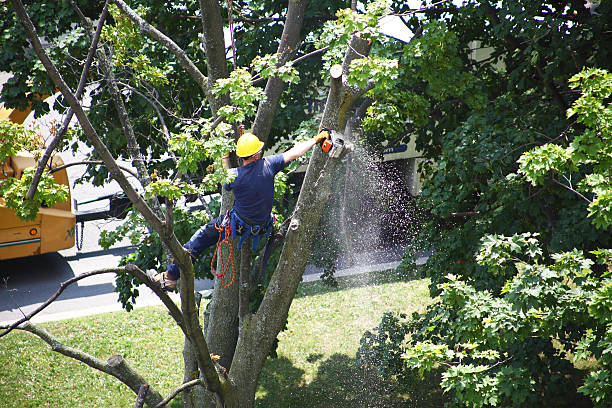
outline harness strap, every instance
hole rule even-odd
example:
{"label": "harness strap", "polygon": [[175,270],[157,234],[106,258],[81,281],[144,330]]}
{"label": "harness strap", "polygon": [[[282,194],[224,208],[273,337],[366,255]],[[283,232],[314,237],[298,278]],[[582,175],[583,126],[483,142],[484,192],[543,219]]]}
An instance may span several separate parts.
{"label": "harness strap", "polygon": [[237,212],[233,210],[231,212],[231,220],[230,222],[233,234],[236,234],[232,237],[240,236],[240,239],[238,243],[238,249],[241,249],[243,243],[250,235],[252,238],[252,249],[253,251],[257,250],[258,243],[260,235],[265,235],[268,237],[272,229],[274,222],[274,218],[272,215],[264,225],[255,224],[255,225],[248,223],[238,216]]}

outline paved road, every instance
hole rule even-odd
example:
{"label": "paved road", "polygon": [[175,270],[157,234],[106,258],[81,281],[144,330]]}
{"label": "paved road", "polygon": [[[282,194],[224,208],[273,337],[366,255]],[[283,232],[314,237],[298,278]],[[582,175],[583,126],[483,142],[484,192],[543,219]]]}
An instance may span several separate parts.
{"label": "paved road", "polygon": [[[79,252],[74,249],[27,258],[4,261],[0,261],[0,325],[9,324],[37,308],[58,290],[61,283],[79,274],[106,267],[116,266],[121,256],[132,251],[131,246],[121,246],[108,251],[98,250]],[[35,322],[48,321],[121,310],[115,291],[114,275],[106,274],[86,278],[68,287],[57,300],[31,320]],[[375,263],[359,262],[357,267],[341,269],[336,272],[336,276],[343,276],[393,268],[398,265],[401,254],[401,247],[392,250],[382,251],[375,256],[368,259]],[[159,304],[159,299],[147,288],[143,286],[136,307]],[[304,281],[312,281],[319,278],[321,271],[309,265],[304,277]],[[213,281],[208,280],[197,280],[195,289],[204,293],[212,288]],[[172,294],[176,300],[179,294]]]}
{"label": "paved road", "polygon": [[[27,258],[4,261],[0,261],[0,324],[7,324],[34,310],[58,290],[60,283],[80,274],[106,267],[116,266],[121,256],[131,252],[132,247],[120,247],[106,251],[95,251],[76,254],[76,250],[69,250]],[[56,320],[111,311],[122,310],[117,300],[119,295],[115,291],[114,274],[105,274],[86,278],[66,288],[57,300],[47,307],[43,312],[31,319],[35,322]],[[142,287],[136,306],[143,306],[160,303],[157,298],[147,287]],[[196,289],[201,291],[212,288],[212,281],[197,281]]]}

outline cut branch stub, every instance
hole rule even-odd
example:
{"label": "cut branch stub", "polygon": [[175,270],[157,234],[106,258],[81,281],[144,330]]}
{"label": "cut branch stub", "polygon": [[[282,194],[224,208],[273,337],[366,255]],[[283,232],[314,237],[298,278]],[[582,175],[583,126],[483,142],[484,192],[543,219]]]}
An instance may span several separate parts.
{"label": "cut branch stub", "polygon": [[338,64],[334,64],[330,69],[330,74],[333,79],[336,79],[341,78],[343,71],[342,65]]}

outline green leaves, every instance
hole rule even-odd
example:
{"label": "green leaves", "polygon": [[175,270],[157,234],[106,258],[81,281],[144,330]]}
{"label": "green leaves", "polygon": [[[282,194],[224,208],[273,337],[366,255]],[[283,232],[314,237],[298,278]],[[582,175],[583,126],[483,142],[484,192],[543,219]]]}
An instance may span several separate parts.
{"label": "green leaves", "polygon": [[[166,62],[155,64],[151,59],[144,51],[145,44],[147,41],[142,35],[138,27],[129,18],[119,11],[118,7],[111,4],[108,8],[110,13],[115,21],[115,25],[105,25],[102,30],[102,39],[112,44],[114,50],[113,57],[117,66],[127,65],[135,72],[136,77],[144,80],[155,86],[160,86],[169,84],[168,76],[172,69],[172,65]],[[147,8],[140,4],[136,10],[137,14],[142,15],[146,14]]]}
{"label": "green leaves", "polygon": [[350,67],[350,72],[348,78],[348,83],[365,89],[369,82],[383,87],[390,83],[398,77],[398,61],[394,59],[375,57],[359,58],[352,61]]}
{"label": "green leaves", "polygon": [[34,132],[25,128],[23,125],[14,123],[6,119],[2,119],[0,122],[0,163],[4,163],[12,156],[23,150],[29,151],[41,145],[37,140]]}
{"label": "green leaves", "polygon": [[[564,178],[561,183],[571,190],[591,193],[593,198],[581,196],[589,202],[588,216],[597,228],[606,229],[612,225],[612,155],[612,107],[604,102],[612,95],[612,74],[602,69],[586,69],[569,79],[570,87],[581,90],[582,94],[568,111],[568,117],[576,117],[577,122],[584,124],[587,128],[581,135],[577,135],[567,148],[555,143],[549,143],[523,154],[519,160],[519,172],[534,185],[543,185],[550,176]],[[578,185],[578,190],[571,183],[572,175],[580,171],[585,174],[584,178]]]}
{"label": "green leaves", "polygon": [[526,254],[531,261],[537,261],[542,254],[539,242],[537,241],[538,234],[526,233],[515,235],[508,237],[497,235],[488,235],[482,238],[480,251],[477,253],[476,259],[479,265],[486,266],[491,273],[498,274],[506,263],[517,261],[520,254]]}
{"label": "green leaves", "polygon": [[260,101],[264,95],[264,91],[260,88],[254,86],[251,79],[251,76],[245,68],[240,68],[233,71],[228,78],[224,78],[217,80],[213,88],[213,94],[218,95],[229,94],[232,105],[223,106],[219,110],[219,115],[223,117],[230,123],[243,123],[247,117],[251,117],[255,114],[257,107],[256,103]]}
{"label": "green leaves", "polygon": [[555,144],[547,144],[525,153],[519,158],[518,162],[520,166],[519,173],[523,174],[528,181],[535,185],[542,184],[550,171],[554,171],[559,173],[563,173],[570,168],[571,160],[571,156],[567,149]]}
{"label": "green leaves", "polygon": [[293,66],[292,62],[288,62],[283,65],[280,65],[278,60],[279,54],[270,54],[262,56],[258,56],[254,58],[251,64],[255,72],[258,72],[261,78],[268,78],[276,76],[285,82],[291,83],[295,83],[299,81],[298,71]]}
{"label": "green leaves", "polygon": [[145,197],[150,198],[157,196],[164,197],[172,201],[176,201],[184,195],[187,194],[193,194],[197,193],[197,188],[193,185],[181,182],[172,182],[168,180],[156,180],[148,184],[145,188]]}
{"label": "green leaves", "polygon": [[58,183],[49,173],[43,173],[40,180],[38,187],[32,199],[26,197],[29,187],[32,182],[35,170],[34,166],[24,170],[20,180],[12,177],[0,180],[0,195],[4,200],[6,207],[14,210],[20,219],[28,221],[34,220],[39,212],[39,208],[43,205],[51,207],[58,203],[67,201],[69,197],[69,190],[68,186]]}

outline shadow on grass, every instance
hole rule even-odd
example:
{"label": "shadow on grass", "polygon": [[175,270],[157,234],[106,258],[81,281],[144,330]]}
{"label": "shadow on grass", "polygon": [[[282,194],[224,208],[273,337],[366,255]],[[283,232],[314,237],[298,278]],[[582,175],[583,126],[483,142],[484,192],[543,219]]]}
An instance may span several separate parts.
{"label": "shadow on grass", "polygon": [[419,270],[407,272],[393,269],[388,270],[357,274],[348,276],[338,277],[335,278],[338,284],[336,287],[322,281],[302,282],[300,285],[296,294],[295,298],[330,293],[352,288],[371,286],[400,282],[405,282],[423,279]]}
{"label": "shadow on grass", "polygon": [[[334,354],[320,364],[315,378],[307,383],[304,378],[304,370],[295,367],[287,358],[269,359],[260,378],[256,407],[305,407],[329,407],[340,408],[375,407],[379,408],[394,407],[443,407],[444,400],[441,392],[433,380],[417,383],[412,389],[400,388],[393,380],[381,378],[375,370],[362,368],[357,365],[356,360],[342,354]],[[322,355],[310,355],[309,361],[319,360]]]}

